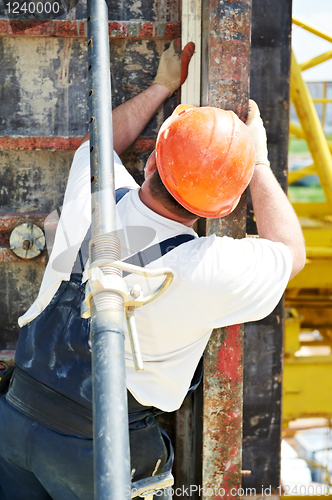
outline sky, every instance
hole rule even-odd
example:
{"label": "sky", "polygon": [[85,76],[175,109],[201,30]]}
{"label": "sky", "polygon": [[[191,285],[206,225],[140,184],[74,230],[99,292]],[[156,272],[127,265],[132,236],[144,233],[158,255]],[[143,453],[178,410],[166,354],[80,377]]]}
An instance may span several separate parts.
{"label": "sky", "polygon": [[[311,25],[328,33],[332,36],[332,0],[293,0],[292,14]],[[332,43],[326,41],[293,24],[292,37],[292,45],[297,61],[300,63],[312,58],[325,52],[332,50]],[[303,72],[303,76],[306,81],[327,81],[332,82],[332,58],[330,60]]]}

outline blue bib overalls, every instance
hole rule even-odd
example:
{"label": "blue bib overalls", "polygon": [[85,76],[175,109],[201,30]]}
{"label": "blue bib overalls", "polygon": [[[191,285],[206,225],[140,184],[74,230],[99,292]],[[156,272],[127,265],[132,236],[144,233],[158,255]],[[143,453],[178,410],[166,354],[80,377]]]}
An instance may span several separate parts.
{"label": "blue bib overalls", "polygon": [[[92,395],[91,374],[91,355],[89,347],[89,320],[80,318],[80,309],[85,287],[81,282],[83,274],[72,274],[69,281],[63,281],[50,303],[41,314],[21,329],[15,357],[16,368],[8,393],[0,402],[0,500],[40,500],[93,499]],[[135,469],[134,481],[151,476],[159,459],[158,473],[172,469],[173,449],[167,434],[158,426],[155,417],[161,411],[153,407],[141,406],[128,391],[129,431],[132,469]],[[163,254],[193,237],[185,235],[184,239],[175,236],[168,247],[162,243],[160,247]],[[201,362],[195,375],[190,392],[198,385],[202,369]]]}

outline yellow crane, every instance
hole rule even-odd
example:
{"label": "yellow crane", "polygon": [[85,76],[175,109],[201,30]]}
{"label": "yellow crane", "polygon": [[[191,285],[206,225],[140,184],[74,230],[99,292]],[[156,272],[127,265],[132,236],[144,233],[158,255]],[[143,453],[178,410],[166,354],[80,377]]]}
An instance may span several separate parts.
{"label": "yellow crane", "polygon": [[[286,301],[287,311],[286,315],[283,404],[283,417],[285,427],[289,421],[305,417],[322,417],[332,420],[332,359],[331,352],[327,347],[328,355],[320,355],[300,356],[299,351],[302,346],[309,347],[308,353],[314,354],[316,346],[332,346],[332,155],[332,142],[327,139],[315,107],[316,102],[326,104],[332,102],[326,95],[319,99],[313,99],[302,76],[302,72],[332,58],[332,50],[299,64],[293,53],[291,67],[291,97],[300,125],[290,122],[290,133],[301,139],[305,139],[312,158],[311,165],[289,172],[289,185],[309,175],[318,175],[324,195],[324,202],[296,202],[292,205],[300,218],[306,243],[307,261],[303,270],[289,283],[286,293]],[[322,31],[297,18],[293,18],[294,24],[332,43],[332,35]],[[305,335],[303,331],[314,332]]]}

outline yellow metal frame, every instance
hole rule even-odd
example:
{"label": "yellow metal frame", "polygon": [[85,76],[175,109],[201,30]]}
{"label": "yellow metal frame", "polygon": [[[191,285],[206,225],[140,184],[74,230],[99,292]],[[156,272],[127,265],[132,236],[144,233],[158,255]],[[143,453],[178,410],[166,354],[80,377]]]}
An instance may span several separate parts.
{"label": "yellow metal frame", "polygon": [[292,19],[293,24],[294,24],[326,40],[332,43],[332,35],[324,31],[313,26],[298,18],[293,16]]}
{"label": "yellow metal frame", "polygon": [[[332,174],[332,142],[326,139],[323,128],[314,105],[315,102],[325,103],[332,102],[332,100],[325,97],[318,99],[312,99],[307,85],[303,79],[302,72],[332,58],[332,50],[298,65],[294,54],[292,54],[291,71],[291,100],[294,105],[301,127],[290,122],[290,132],[299,138],[306,140],[313,160],[313,164],[289,173],[289,185],[309,175],[318,175],[325,197],[325,202],[317,203],[294,203],[293,206],[299,217],[305,218],[302,225],[306,242],[308,261],[306,267],[295,279],[290,282],[289,288],[332,287],[332,272],[324,273],[322,267],[326,266],[325,260],[332,257]],[[294,24],[332,43],[332,35],[316,28],[297,18],[293,18]]]}
{"label": "yellow metal frame", "polygon": [[[291,99],[293,103],[302,128],[303,134],[306,140],[314,162],[313,168],[318,175],[327,201],[326,205],[327,215],[332,213],[332,158],[328,143],[308,88],[302,77],[301,69],[297,62],[292,52],[291,75]],[[311,211],[311,206],[307,208]],[[296,205],[294,207],[296,211]]]}
{"label": "yellow metal frame", "polygon": [[[291,419],[313,416],[332,419],[332,356],[316,356],[300,357],[295,355],[302,345],[313,346],[332,346],[332,155],[332,142],[326,139],[322,124],[319,119],[314,103],[318,102],[324,105],[332,101],[326,97],[326,84],[322,99],[312,99],[307,85],[302,76],[302,72],[332,58],[332,50],[299,64],[293,53],[291,64],[291,100],[294,105],[300,126],[290,122],[290,133],[301,139],[305,139],[312,157],[313,163],[296,171],[289,172],[289,185],[308,175],[318,175],[325,197],[325,203],[293,203],[294,208],[300,218],[306,243],[307,261],[305,268],[289,283],[286,293],[286,305],[289,309],[285,321],[285,346],[283,402],[283,419],[285,427]],[[316,28],[297,18],[293,18],[294,24],[332,43],[332,35]],[[300,342],[299,336],[301,328],[318,329],[324,339],[313,342]]]}

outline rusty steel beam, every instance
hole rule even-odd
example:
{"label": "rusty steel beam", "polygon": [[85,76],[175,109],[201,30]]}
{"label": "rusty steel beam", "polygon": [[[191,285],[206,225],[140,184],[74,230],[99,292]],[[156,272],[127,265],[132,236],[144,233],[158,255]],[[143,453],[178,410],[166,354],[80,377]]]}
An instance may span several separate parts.
{"label": "rusty steel beam", "polygon": [[[53,151],[58,150],[71,150],[75,151],[80,145],[83,137],[0,137],[0,150],[18,150],[22,151],[49,150]],[[134,149],[138,151],[153,151],[155,144],[155,137],[139,137],[134,144]]]}
{"label": "rusty steel beam", "polygon": [[[0,19],[0,36],[22,36],[45,37],[78,38],[87,38],[86,24],[86,20],[75,20],[77,21],[64,20],[39,21],[33,20],[10,20]],[[175,22],[123,21],[119,22],[111,21],[108,25],[110,38],[123,39],[129,38],[132,39],[149,39],[153,38],[164,39],[172,39],[181,37],[181,30],[179,22]]]}
{"label": "rusty steel beam", "polygon": [[[214,330],[205,352],[204,371],[203,426],[203,487],[205,492],[221,490],[222,494],[215,497],[237,498],[236,491],[241,486],[242,450],[242,414],[243,392],[243,349],[244,329],[243,325],[236,325]],[[224,219],[213,219],[207,222],[207,234],[227,235],[236,238],[241,238],[245,235],[246,215],[246,197],[243,196],[240,203],[234,213]]]}
{"label": "rusty steel beam", "polygon": [[0,137],[0,150],[28,150],[32,151],[39,150],[76,150],[80,145],[83,137],[12,137],[6,137]]}
{"label": "rusty steel beam", "polygon": [[[282,300],[270,315],[259,322],[245,324],[244,389],[243,468],[252,470],[251,476],[243,479],[242,488],[255,488],[257,492],[270,487],[273,496],[280,492],[280,440],[282,425],[282,385],[284,306]],[[257,102],[267,133],[269,157],[272,170],[283,189],[287,189],[288,136],[289,116],[289,86],[290,82],[291,24],[292,0],[253,0],[253,24],[252,31],[250,96]],[[248,234],[258,234],[251,203],[248,207],[247,230]]]}
{"label": "rusty steel beam", "polygon": [[139,151],[153,151],[155,147],[155,138],[153,137],[140,137],[135,141],[134,146],[135,144],[135,149]]}
{"label": "rusty steel beam", "polygon": [[[205,353],[203,415],[203,499],[210,498],[213,490],[213,498],[238,498],[237,490],[241,485],[242,443],[243,362],[243,341],[244,329],[242,324],[214,330]],[[246,117],[248,108],[250,63],[251,9],[251,0],[242,0],[235,2],[231,0],[225,0],[218,2],[205,0],[203,7],[204,16],[203,25],[203,51],[206,55],[207,64],[203,70],[203,104],[235,111],[243,121]],[[206,234],[226,235],[236,238],[244,238],[246,233],[246,196],[243,196],[236,210],[226,218],[206,220]]]}
{"label": "rusty steel beam", "polygon": [[86,37],[85,21],[53,20],[49,21],[27,20],[13,20],[0,19],[0,36],[32,36],[57,37],[82,38]]}
{"label": "rusty steel beam", "polygon": [[251,0],[240,0],[236,2],[229,0],[221,0],[220,4],[211,1],[208,9],[203,9],[205,16],[210,14],[208,19],[203,19],[204,26],[203,37],[207,62],[203,69],[203,103],[209,105],[232,110],[243,120],[246,118],[249,93],[250,54],[251,18]]}
{"label": "rusty steel beam", "polygon": [[49,214],[47,213],[10,213],[0,213],[0,233],[10,233],[16,227],[21,224],[26,223],[33,223],[40,227],[44,230],[44,222],[46,218]]}

